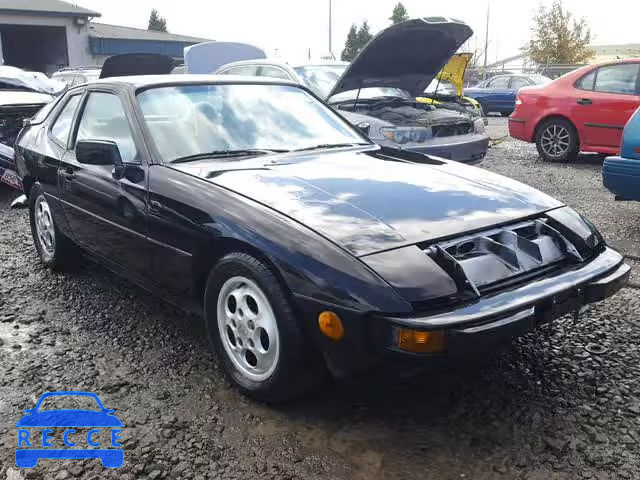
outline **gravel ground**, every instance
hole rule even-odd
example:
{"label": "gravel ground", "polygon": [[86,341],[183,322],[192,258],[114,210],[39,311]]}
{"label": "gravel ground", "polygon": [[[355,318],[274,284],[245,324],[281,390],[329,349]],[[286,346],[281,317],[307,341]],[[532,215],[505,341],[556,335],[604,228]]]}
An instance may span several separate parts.
{"label": "gravel ground", "polygon": [[[90,263],[70,276],[43,270],[35,256],[25,211],[8,210],[15,193],[0,187],[0,459],[0,478],[92,478],[357,479],[517,479],[637,478],[640,467],[640,334],[636,313],[640,307],[640,290],[628,288],[605,302],[589,307],[576,322],[570,317],[519,341],[485,367],[453,372],[409,371],[371,375],[339,384],[329,384],[309,398],[277,409],[249,402],[234,391],[223,378],[207,346],[202,322],[166,305],[131,284]],[[43,392],[64,389],[95,391],[124,423],[125,466],[107,471],[96,461],[43,461],[33,470],[16,470],[12,460],[17,441],[15,423]],[[600,184],[600,157],[584,156],[575,164],[548,164],[538,161],[534,147],[508,139],[492,149],[483,167],[521,180],[562,199],[593,220],[612,244],[640,259],[640,204],[616,203]],[[490,130],[494,138],[505,134],[506,121],[492,117]]]}

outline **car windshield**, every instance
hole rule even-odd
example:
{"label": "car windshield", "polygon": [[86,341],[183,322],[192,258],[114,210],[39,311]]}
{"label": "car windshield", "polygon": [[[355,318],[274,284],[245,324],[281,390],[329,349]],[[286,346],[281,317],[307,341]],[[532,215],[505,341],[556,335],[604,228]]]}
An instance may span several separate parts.
{"label": "car windshield", "polygon": [[432,94],[436,92],[443,94],[455,94],[456,91],[455,88],[449,81],[443,80],[433,79],[424,92]]}
{"label": "car windshield", "polygon": [[329,145],[365,143],[365,139],[324,104],[302,89],[294,86],[250,84],[204,84],[152,88],[139,93],[137,97],[144,118],[162,158],[169,162],[214,152],[219,153],[249,150],[291,150],[306,149],[320,145]]}
{"label": "car windshield", "polygon": [[[327,98],[331,91],[345,71],[348,65],[321,65],[317,66],[305,66],[293,68],[300,75],[306,86],[323,99]],[[359,95],[357,90],[344,92],[331,97],[331,103],[351,100],[357,97],[361,99],[367,99],[392,96],[401,97],[406,97],[406,94],[397,88],[376,87],[361,89]]]}
{"label": "car windshield", "polygon": [[94,398],[90,396],[66,395],[54,396],[50,396],[44,399],[38,410],[39,412],[62,409],[83,410],[102,411]]}

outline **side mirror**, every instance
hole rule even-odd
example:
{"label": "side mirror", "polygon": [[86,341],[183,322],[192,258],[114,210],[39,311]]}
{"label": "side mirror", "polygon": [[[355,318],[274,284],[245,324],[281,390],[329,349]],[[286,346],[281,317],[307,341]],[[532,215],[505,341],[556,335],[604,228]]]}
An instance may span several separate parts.
{"label": "side mirror", "polygon": [[113,174],[114,178],[120,179],[124,173],[124,167],[118,147],[115,142],[106,140],[81,140],[77,142],[75,150],[76,154],[76,159],[79,163],[84,164],[106,166],[114,166]]}
{"label": "side mirror", "polygon": [[369,123],[365,122],[361,122],[357,124],[356,123],[356,128],[357,128],[363,133],[368,136],[369,136],[371,126]]}

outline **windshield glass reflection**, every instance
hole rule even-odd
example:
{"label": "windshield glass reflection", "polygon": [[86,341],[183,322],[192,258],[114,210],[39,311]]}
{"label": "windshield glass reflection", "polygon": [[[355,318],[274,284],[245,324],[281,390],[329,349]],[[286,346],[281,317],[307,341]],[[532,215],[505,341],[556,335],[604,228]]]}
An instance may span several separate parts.
{"label": "windshield glass reflection", "polygon": [[364,143],[364,139],[355,130],[336,115],[333,111],[300,88],[289,86],[249,84],[231,85],[193,85],[155,88],[139,93],[138,100],[145,120],[162,158],[168,161],[209,152],[251,149],[279,149],[292,150],[311,147],[322,144]]}

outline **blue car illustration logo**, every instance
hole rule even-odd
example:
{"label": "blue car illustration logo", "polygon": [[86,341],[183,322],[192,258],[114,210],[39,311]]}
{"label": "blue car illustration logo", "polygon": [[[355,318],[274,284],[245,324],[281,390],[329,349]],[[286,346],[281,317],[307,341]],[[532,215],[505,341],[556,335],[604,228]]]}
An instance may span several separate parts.
{"label": "blue car illustration logo", "polygon": [[[118,468],[124,464],[124,453],[120,443],[120,435],[123,424],[114,414],[114,410],[106,409],[96,394],[82,391],[45,392],[39,399],[34,408],[25,410],[25,415],[15,424],[18,429],[18,447],[15,452],[15,463],[20,468],[34,468],[40,459],[86,459],[99,458],[105,468]],[[94,399],[100,410],[74,409],[40,410],[44,400],[51,397],[86,397]],[[64,446],[70,448],[53,448],[53,428],[64,429],[62,439]],[[102,446],[98,438],[104,430],[109,430],[109,448],[95,448]],[[75,429],[90,428],[84,436]],[[86,446],[93,448],[72,448],[81,445],[86,438]],[[41,429],[40,433],[32,429]]]}

